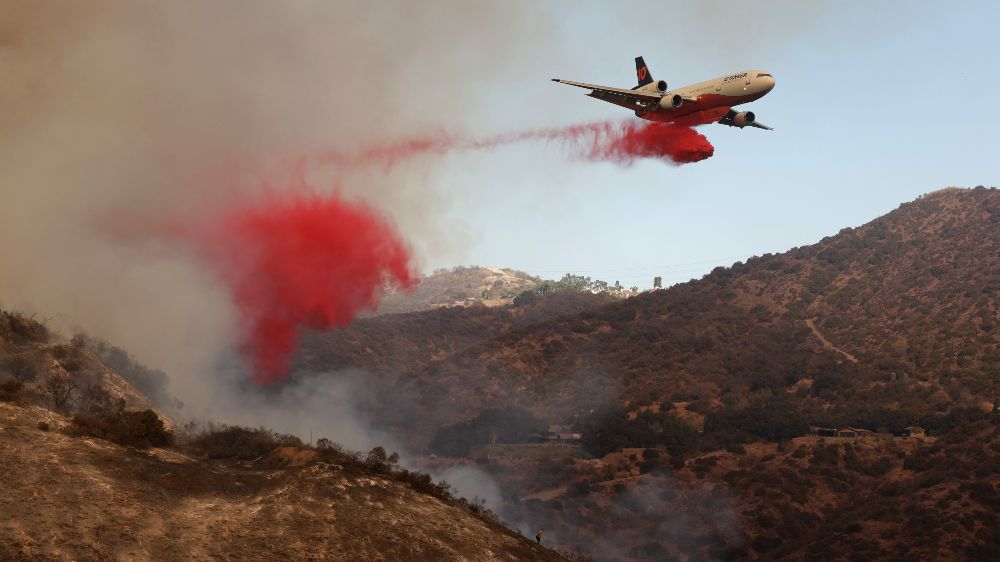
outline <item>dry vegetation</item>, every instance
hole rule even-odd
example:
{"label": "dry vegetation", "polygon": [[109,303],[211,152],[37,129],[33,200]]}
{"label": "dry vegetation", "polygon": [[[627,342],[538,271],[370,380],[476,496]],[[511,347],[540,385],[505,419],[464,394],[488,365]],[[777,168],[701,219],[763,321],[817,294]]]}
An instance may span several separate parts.
{"label": "dry vegetation", "polygon": [[379,307],[378,314],[394,314],[420,311],[449,306],[469,306],[475,304],[484,304],[494,306],[511,303],[516,296],[526,290],[534,289],[542,283],[541,279],[515,270],[472,266],[438,270],[429,276],[423,277],[411,291],[393,293],[385,296]]}
{"label": "dry vegetation", "polygon": [[479,451],[475,462],[495,476],[509,494],[506,515],[513,520],[543,524],[560,547],[578,548],[600,560],[742,559],[903,560],[994,560],[1000,553],[1000,538],[996,531],[1000,497],[1000,421],[967,423],[939,439],[901,439],[886,436],[864,440],[803,437],[780,443],[759,443],[692,455],[681,466],[672,466],[670,453],[662,449],[629,449],[592,460],[564,449],[552,457],[539,454],[546,447]]}
{"label": "dry vegetation", "polygon": [[[476,456],[503,484],[511,520],[544,526],[562,546],[583,545],[607,559],[735,558],[840,559],[994,559],[996,504],[994,407],[1000,388],[1000,310],[1000,191],[948,189],[925,196],[857,229],[846,229],[813,245],[720,268],[698,281],[517,326],[507,324],[514,309],[491,309],[492,320],[471,308],[434,316],[384,317],[376,337],[362,324],[340,333],[339,362],[391,379],[401,393],[420,397],[421,417],[406,427],[417,448],[498,408],[518,405],[548,423],[570,423],[587,432],[586,449],[597,456],[620,447],[643,447],[628,455],[609,454],[599,463],[579,458],[506,459]],[[886,434],[917,424],[943,439],[927,446],[891,438],[862,445],[804,437],[810,425],[859,427]],[[386,360],[379,341],[415,351],[416,361]],[[599,545],[594,536],[612,536],[621,545]],[[926,454],[939,469],[917,470]],[[946,466],[950,453],[970,461]],[[720,523],[717,513],[733,513],[732,522]],[[382,408],[379,415],[391,419],[391,408]],[[671,530],[650,522],[671,521]],[[609,530],[634,529],[621,536]],[[691,443],[690,430],[702,431]],[[953,449],[934,449],[950,441]]]}
{"label": "dry vegetation", "polygon": [[[1000,431],[995,406],[1000,385],[1000,245],[1000,191],[979,189],[937,191],[857,229],[848,229],[817,244],[716,269],[703,279],[623,301],[586,293],[558,293],[499,307],[463,306],[367,318],[342,331],[308,337],[299,365],[315,371],[355,368],[370,372],[379,391],[375,404],[363,404],[386,426],[403,428],[412,445],[468,459],[436,459],[442,466],[471,461],[494,476],[504,492],[504,518],[522,528],[543,528],[550,543],[603,560],[741,559],[834,560],[1000,559]],[[158,374],[133,363],[125,352],[82,339],[55,344],[43,326],[20,314],[0,313],[0,362],[1,469],[14,476],[0,498],[5,513],[0,558],[148,558],[155,552],[168,559],[305,557],[318,552],[331,559],[543,559],[556,556],[504,528],[478,501],[463,501],[424,474],[400,469],[395,456],[378,448],[360,455],[322,439],[315,447],[265,429],[211,426],[179,440],[174,450],[157,448],[172,430],[148,403],[103,362],[113,362],[154,389]],[[585,433],[582,449],[512,445],[549,423],[572,424]],[[807,437],[810,425],[862,427],[881,434],[861,441]],[[923,425],[932,437],[920,439],[890,437],[907,425]],[[71,419],[31,405],[33,401],[76,415]],[[139,448],[125,449],[90,435]],[[59,529],[43,537],[32,529]],[[492,438],[506,445],[480,447]]]}
{"label": "dry vegetation", "polygon": [[[581,413],[606,405],[610,393],[633,408],[683,402],[703,416],[714,411],[743,408],[753,401],[789,394],[810,423],[857,426],[875,430],[898,430],[911,423],[941,430],[990,410],[996,398],[1000,363],[1000,338],[996,333],[1000,292],[1000,190],[938,191],[857,229],[848,229],[819,243],[717,269],[700,280],[507,331],[476,344],[438,349],[430,362],[418,360],[401,380],[437,417],[427,423],[451,425],[485,410],[514,402],[555,423],[572,421]],[[453,333],[474,326],[458,315],[447,320]],[[380,365],[359,358],[353,365],[379,373]],[[392,332],[396,340],[408,340],[409,331]],[[807,320],[825,336],[826,342],[816,337]],[[411,345],[419,347],[423,338],[418,334]]]}
{"label": "dry vegetation", "polygon": [[398,467],[399,456],[378,447],[365,454],[345,450],[325,438],[310,447],[295,437],[265,430],[230,426],[211,426],[175,437],[171,422],[152,408],[134,409],[127,405],[148,400],[101,361],[102,351],[140,380],[150,381],[150,371],[119,350],[78,335],[66,344],[54,343],[44,326],[25,316],[0,310],[0,469],[6,476],[0,491],[0,560],[182,560],[215,558],[247,560],[299,559],[356,560],[439,560],[443,559],[558,560],[563,558],[508,529],[477,497],[470,501],[456,496],[448,483],[433,481],[429,475]]}
{"label": "dry vegetation", "polygon": [[[504,528],[483,514],[481,506],[449,498],[446,489],[423,478],[389,468],[389,458],[291,446],[275,447],[253,430],[239,429],[254,446],[222,455],[214,445],[192,444],[178,449],[126,449],[105,440],[73,436],[68,419],[38,406],[21,407],[0,402],[0,468],[6,476],[0,491],[0,560],[191,560],[195,559],[282,560],[560,560],[559,556]],[[263,458],[241,460],[255,445]],[[227,458],[208,459],[210,454]]]}

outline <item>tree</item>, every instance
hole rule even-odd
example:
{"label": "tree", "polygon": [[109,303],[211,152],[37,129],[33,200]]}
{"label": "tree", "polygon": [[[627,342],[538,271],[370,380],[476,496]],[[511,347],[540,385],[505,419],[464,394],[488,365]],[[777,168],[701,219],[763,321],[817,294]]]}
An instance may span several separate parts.
{"label": "tree", "polygon": [[706,417],[704,425],[704,434],[711,434],[722,443],[737,443],[753,437],[776,442],[807,434],[809,430],[809,425],[797,404],[787,397],[777,396],[751,402],[747,407],[739,409],[725,409],[709,413]]}
{"label": "tree", "polygon": [[517,295],[513,300],[513,304],[516,308],[531,303],[539,297],[539,293],[535,291],[531,290],[526,290]]}
{"label": "tree", "polygon": [[388,456],[385,449],[380,446],[375,446],[368,454],[366,460],[366,464],[373,466],[380,466],[387,463]]}
{"label": "tree", "polygon": [[[90,384],[85,388],[80,397],[79,403],[79,411],[85,414],[94,415],[106,415],[114,411],[114,402],[109,391],[97,384]],[[120,399],[118,406],[118,411],[125,410],[125,405],[124,400]]]}
{"label": "tree", "polygon": [[30,382],[36,379],[40,367],[39,361],[30,354],[23,354],[12,357],[7,360],[7,370],[14,379],[20,383]]}
{"label": "tree", "polygon": [[56,410],[65,410],[76,398],[77,385],[75,381],[67,376],[55,373],[47,378],[43,387],[43,394],[46,395]]}
{"label": "tree", "polygon": [[81,348],[87,346],[89,342],[89,338],[85,333],[81,332],[77,332],[71,339],[71,345],[75,348]]}
{"label": "tree", "polygon": [[662,277],[660,276],[655,276],[653,282],[653,288],[658,290],[662,288]]}
{"label": "tree", "polygon": [[623,408],[619,407],[596,413],[581,421],[580,427],[583,433],[582,448],[592,455],[601,456],[628,447],[640,447],[647,448],[664,447],[671,455],[672,459],[681,459],[696,448],[698,441],[698,432],[687,423],[671,413],[653,413],[649,411],[641,413],[630,419],[629,413]]}
{"label": "tree", "polygon": [[574,275],[567,272],[559,281],[555,282],[551,288],[552,292],[559,291],[564,291],[581,292],[590,290],[592,283],[590,278],[580,275]]}

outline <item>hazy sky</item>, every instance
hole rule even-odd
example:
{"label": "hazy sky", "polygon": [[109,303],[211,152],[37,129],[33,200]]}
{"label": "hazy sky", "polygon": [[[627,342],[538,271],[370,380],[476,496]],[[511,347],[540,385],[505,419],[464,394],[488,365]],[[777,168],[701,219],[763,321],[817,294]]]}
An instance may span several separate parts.
{"label": "hazy sky", "polygon": [[541,144],[504,149],[488,155],[453,156],[434,176],[452,194],[450,214],[460,220],[456,236],[471,239],[457,255],[430,259],[428,267],[453,265],[455,261],[516,268],[553,278],[569,271],[646,287],[657,274],[668,282],[681,281],[756,254],[785,251],[870,220],[923,193],[944,187],[1000,184],[1000,110],[997,105],[1000,77],[995,31],[1000,11],[993,2],[918,3],[914,2],[662,2],[571,5],[551,34],[558,50],[541,53],[514,81],[490,83],[479,121],[464,126],[480,133],[619,117],[628,111],[584,96],[584,91],[548,82],[551,76],[630,88],[633,78],[633,56],[644,55],[653,75],[676,87],[747,68],[764,68],[776,76],[776,88],[764,98],[746,106],[775,131],[712,126],[701,128],[717,149],[713,159],[677,168],[649,161],[628,168],[567,160],[558,147]]}

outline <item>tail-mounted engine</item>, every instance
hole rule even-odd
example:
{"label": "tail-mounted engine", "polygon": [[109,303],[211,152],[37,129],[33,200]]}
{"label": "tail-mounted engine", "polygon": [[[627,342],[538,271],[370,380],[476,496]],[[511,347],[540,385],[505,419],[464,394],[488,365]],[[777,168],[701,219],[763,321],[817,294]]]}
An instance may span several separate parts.
{"label": "tail-mounted engine", "polygon": [[648,93],[652,94],[663,93],[667,91],[668,87],[668,83],[664,80],[659,80],[645,85],[637,88],[640,93]]}

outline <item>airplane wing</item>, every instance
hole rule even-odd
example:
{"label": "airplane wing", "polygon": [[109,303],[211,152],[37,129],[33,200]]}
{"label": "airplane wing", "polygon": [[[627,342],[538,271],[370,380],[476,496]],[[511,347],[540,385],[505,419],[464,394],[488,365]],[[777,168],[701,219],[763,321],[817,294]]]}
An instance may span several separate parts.
{"label": "airplane wing", "polygon": [[608,87],[553,78],[552,81],[592,90],[588,96],[605,101],[631,109],[640,109],[644,108],[651,103],[658,103],[662,96],[661,94],[656,94],[640,93],[632,90]]}

